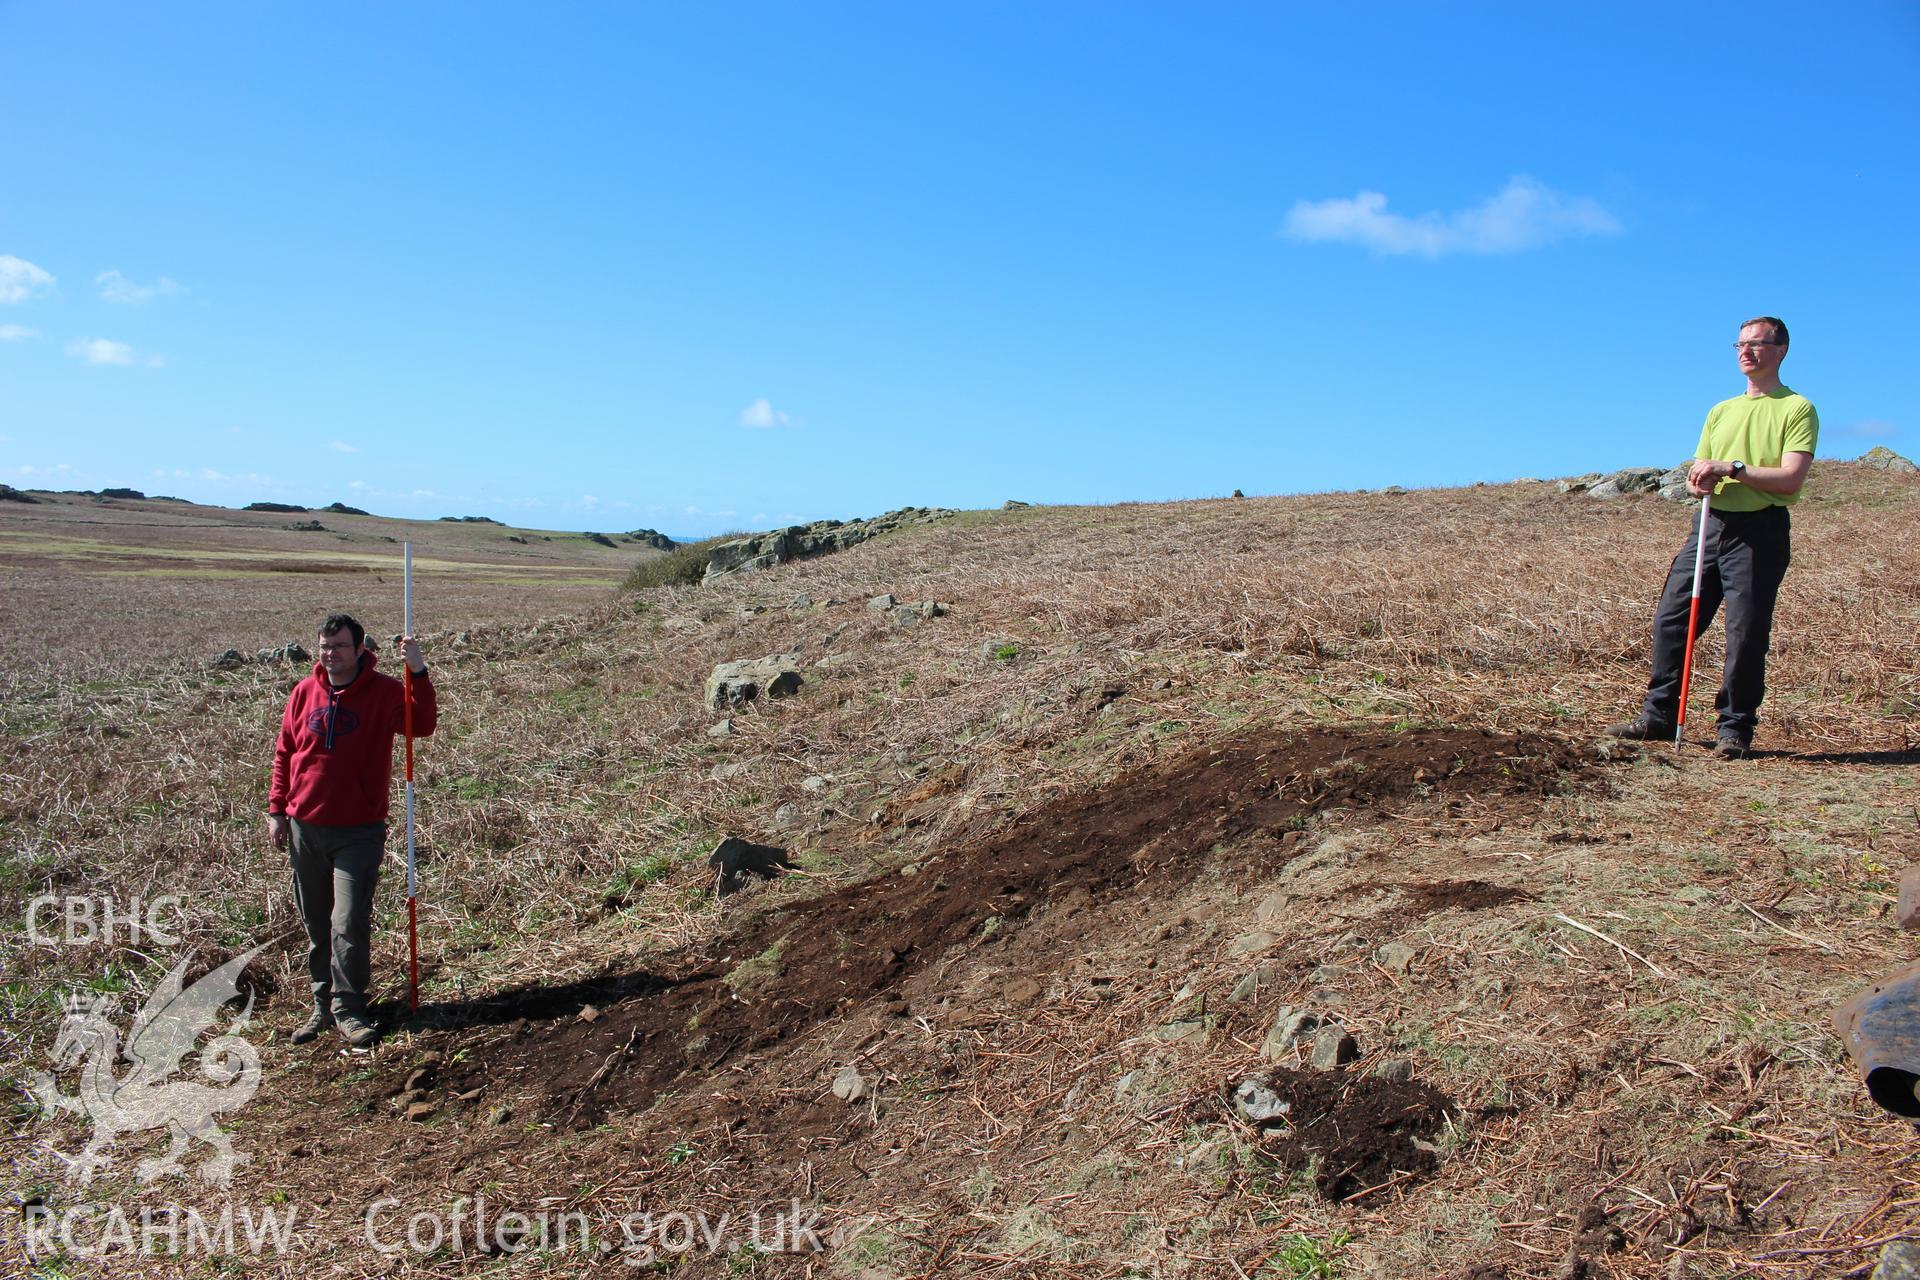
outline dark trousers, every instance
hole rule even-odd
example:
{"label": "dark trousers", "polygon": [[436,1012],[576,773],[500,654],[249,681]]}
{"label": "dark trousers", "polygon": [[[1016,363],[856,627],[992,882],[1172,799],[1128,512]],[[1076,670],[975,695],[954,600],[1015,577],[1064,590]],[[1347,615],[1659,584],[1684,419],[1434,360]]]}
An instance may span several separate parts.
{"label": "dark trousers", "polygon": [[315,1007],[364,1017],[370,978],[370,938],[372,913],[386,833],[385,823],[340,827],[292,821],[289,853],[295,900],[309,939],[308,966]]}
{"label": "dark trousers", "polygon": [[[1721,687],[1715,701],[1719,731],[1751,740],[1765,690],[1765,669],[1776,597],[1790,562],[1790,515],[1785,507],[1771,507],[1758,512],[1709,512],[1706,528],[1706,549],[1702,567],[1699,628],[1703,633],[1721,606],[1725,604],[1725,660]],[[1698,522],[1673,564],[1654,618],[1652,673],[1644,704],[1646,714],[1670,725],[1677,717],[1688,626]]]}

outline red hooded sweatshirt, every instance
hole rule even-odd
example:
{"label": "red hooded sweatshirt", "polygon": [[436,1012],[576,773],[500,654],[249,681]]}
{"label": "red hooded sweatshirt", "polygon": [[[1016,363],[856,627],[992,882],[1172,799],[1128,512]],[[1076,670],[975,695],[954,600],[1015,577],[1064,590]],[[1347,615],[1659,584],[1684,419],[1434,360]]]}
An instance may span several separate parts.
{"label": "red hooded sweatshirt", "polygon": [[[376,655],[367,652],[356,677],[342,689],[333,689],[323,666],[316,662],[312,675],[300,681],[289,696],[275,748],[268,811],[318,825],[347,826],[384,822],[388,816],[394,738],[404,732],[403,682],[375,671]],[[412,728],[415,737],[431,736],[437,724],[437,698],[429,676],[414,676]]]}

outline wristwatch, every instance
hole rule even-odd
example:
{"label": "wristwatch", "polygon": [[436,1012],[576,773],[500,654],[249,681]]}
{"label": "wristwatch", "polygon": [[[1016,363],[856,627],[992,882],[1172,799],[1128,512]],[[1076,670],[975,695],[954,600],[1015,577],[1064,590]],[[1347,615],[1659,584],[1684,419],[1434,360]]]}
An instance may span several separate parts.
{"label": "wristwatch", "polygon": [[1730,477],[1737,479],[1741,477],[1747,468],[1747,464],[1743,461],[1736,460],[1731,464]]}

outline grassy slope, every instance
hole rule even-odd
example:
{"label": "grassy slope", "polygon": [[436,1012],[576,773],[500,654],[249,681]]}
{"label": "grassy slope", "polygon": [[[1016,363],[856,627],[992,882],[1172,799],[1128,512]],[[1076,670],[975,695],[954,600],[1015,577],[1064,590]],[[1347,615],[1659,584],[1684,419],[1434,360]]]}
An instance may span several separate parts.
{"label": "grassy slope", "polygon": [[[1308,1274],[1315,1250],[1357,1275],[1440,1275],[1492,1261],[1515,1275],[1558,1275],[1591,1204],[1622,1232],[1619,1252],[1586,1229],[1593,1275],[1842,1274],[1870,1258],[1862,1243],[1915,1225],[1906,1129],[1872,1110],[1824,1023],[1830,1006],[1910,951],[1885,917],[1897,869],[1918,852],[1913,768],[1920,499],[1913,482],[1823,463],[1802,505],[1760,746],[1782,752],[1736,768],[1660,749],[1603,766],[1603,786],[1521,803],[1493,798],[1317,816],[1284,858],[1258,838],[1223,848],[1212,871],[1159,897],[1065,903],[950,955],[900,988],[912,1017],[858,1004],[799,1038],[681,1081],[667,1099],[574,1126],[532,1075],[493,1080],[484,1103],[513,1113],[504,1127],[442,1099],[436,1121],[408,1126],[386,1096],[419,1060],[451,1072],[464,1031],[393,1037],[370,1063],[283,1045],[300,1012],[295,951],[272,947],[280,988],[255,1015],[267,1074],[236,1139],[256,1157],[232,1195],[255,1202],[271,1187],[338,1217],[348,1243],[310,1247],[356,1266],[355,1200],[337,1186],[378,1158],[386,1193],[423,1208],[484,1186],[613,1215],[632,1207],[820,1198],[847,1236],[821,1267],[913,1273]],[[1045,804],[1239,731],[1335,724],[1420,733],[1429,724],[1546,731],[1583,742],[1632,705],[1644,675],[1646,614],[1685,515],[1651,499],[1605,503],[1520,487],[986,514],[895,535],[828,559],[529,625],[435,611],[472,640],[435,644],[447,729],[420,752],[429,999],[622,972],[759,962],[741,982],[779,970],[779,955],[711,954],[710,940],[777,936],[779,905],[837,883],[931,862]],[[212,643],[133,662],[82,650],[8,675],[0,759],[8,1016],[0,1071],[43,1066],[58,1018],[48,994],[119,968],[137,992],[165,967],[104,946],[60,951],[23,947],[21,903],[40,891],[188,894],[187,945],[209,958],[290,930],[282,860],[258,838],[266,753],[287,677],[262,667],[212,674],[195,661]],[[1460,1106],[1439,1172],[1338,1207],[1323,1202],[1205,1102],[1253,1067],[1272,1010],[1320,991],[1335,1000],[1370,1056],[1400,1055]],[[797,650],[811,669],[802,695],[739,715],[732,737],[712,739],[699,687],[715,661]],[[697,858],[728,831],[790,844],[808,876],[717,904]],[[266,641],[304,628],[311,602],[235,580],[199,596]],[[1471,879],[1536,894],[1481,911],[1407,911],[1408,886]],[[37,1136],[85,1137],[14,1111],[7,1140],[25,1193],[76,1196],[30,1159]],[[862,606],[876,593],[949,602],[952,615],[901,631]],[[852,1059],[883,1079],[883,1106],[848,1110],[825,1086]],[[1280,977],[1253,1005],[1220,1015],[1222,994],[1265,954]],[[1204,1039],[1165,1042],[1153,1033],[1203,998],[1216,1014]],[[384,895],[377,972],[397,973],[398,903]],[[1406,977],[1367,961],[1390,938],[1419,951]],[[490,1270],[475,1257],[432,1260],[447,1274]],[[134,621],[185,622],[164,600]],[[495,589],[495,614],[539,616]],[[1554,918],[1598,928],[1644,962]]]}

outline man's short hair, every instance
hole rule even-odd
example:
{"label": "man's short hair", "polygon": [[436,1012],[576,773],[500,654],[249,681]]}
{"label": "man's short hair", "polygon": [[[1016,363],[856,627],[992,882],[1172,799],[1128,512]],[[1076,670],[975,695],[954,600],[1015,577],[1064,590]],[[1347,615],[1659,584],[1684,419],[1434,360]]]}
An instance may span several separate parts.
{"label": "man's short hair", "polygon": [[1784,347],[1789,345],[1789,334],[1787,325],[1777,317],[1767,316],[1760,316],[1745,321],[1738,327],[1742,330],[1753,325],[1767,325],[1773,329],[1773,341]]}
{"label": "man's short hair", "polygon": [[319,626],[319,635],[331,637],[344,629],[350,633],[356,648],[362,645],[364,638],[364,628],[354,617],[344,613],[335,613],[327,616]]}

